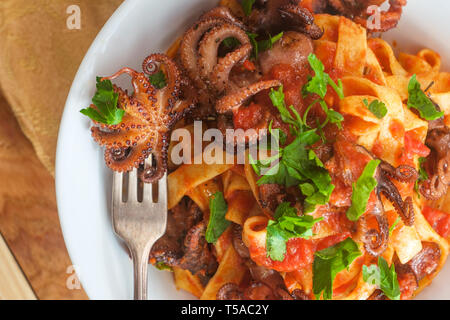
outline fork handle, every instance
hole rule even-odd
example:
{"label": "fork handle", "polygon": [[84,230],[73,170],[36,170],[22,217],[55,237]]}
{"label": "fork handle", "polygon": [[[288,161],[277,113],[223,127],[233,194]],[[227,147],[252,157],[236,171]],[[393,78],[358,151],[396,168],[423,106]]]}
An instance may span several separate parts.
{"label": "fork handle", "polygon": [[150,250],[152,246],[146,245],[148,246],[137,248],[130,248],[133,260],[134,274],[134,300],[147,300],[147,291],[148,267]]}

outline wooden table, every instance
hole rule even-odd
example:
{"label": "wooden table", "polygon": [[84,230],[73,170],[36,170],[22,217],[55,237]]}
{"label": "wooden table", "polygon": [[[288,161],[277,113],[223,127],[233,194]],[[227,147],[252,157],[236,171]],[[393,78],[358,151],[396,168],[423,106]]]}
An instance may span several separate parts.
{"label": "wooden table", "polygon": [[43,166],[38,159],[31,144],[22,133],[5,100],[0,95],[0,235],[0,299],[88,299],[82,288],[78,288],[69,257],[63,239],[57,213],[55,194],[54,179]]}

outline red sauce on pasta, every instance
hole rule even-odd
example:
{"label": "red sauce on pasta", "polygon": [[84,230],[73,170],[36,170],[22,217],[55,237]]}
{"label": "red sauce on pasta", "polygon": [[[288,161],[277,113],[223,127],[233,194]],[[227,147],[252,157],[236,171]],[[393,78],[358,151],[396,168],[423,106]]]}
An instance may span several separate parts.
{"label": "red sauce on pasta", "polygon": [[438,234],[447,239],[450,235],[450,214],[444,212],[427,206],[426,205],[422,212],[424,216],[429,223]]}

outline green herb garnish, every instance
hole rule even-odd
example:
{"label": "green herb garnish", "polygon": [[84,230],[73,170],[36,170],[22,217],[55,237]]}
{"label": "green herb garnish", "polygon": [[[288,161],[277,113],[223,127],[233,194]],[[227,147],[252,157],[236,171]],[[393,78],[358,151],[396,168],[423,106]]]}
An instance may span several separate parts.
{"label": "green herb garnish", "polygon": [[256,1],[257,0],[242,0],[241,3],[241,5],[245,15],[249,17],[252,11],[253,6]]}
{"label": "green herb garnish", "polygon": [[333,246],[316,252],[315,255],[313,265],[313,292],[316,298],[319,300],[323,292],[323,299],[328,300],[332,299],[333,289],[333,283],[336,276],[339,272],[349,267],[352,262],[358,257],[362,255],[356,242],[355,242],[350,238],[347,239]]}
{"label": "green herb garnish", "polygon": [[210,211],[210,216],[205,236],[207,243],[215,243],[222,234],[229,226],[232,223],[224,218],[228,210],[228,206],[225,200],[222,192],[217,192],[209,199]]}
{"label": "green herb garnish", "polygon": [[371,193],[377,185],[377,180],[373,177],[380,162],[380,160],[371,160],[365,167],[361,175],[358,179],[356,183],[353,184],[352,189],[353,189],[352,196],[352,205],[348,210],[346,214],[348,219],[352,221],[357,221],[362,214],[366,211],[367,204]]}
{"label": "green herb garnish", "polygon": [[392,235],[393,230],[394,230],[397,225],[401,220],[401,219],[399,216],[394,222],[390,228],[389,229],[389,235]]}
{"label": "green herb garnish", "polygon": [[155,87],[155,88],[160,89],[164,88],[167,84],[166,76],[162,70],[159,71],[149,76],[150,83]]}
{"label": "green herb garnish", "polygon": [[363,102],[368,108],[371,113],[375,115],[378,119],[381,119],[385,117],[388,111],[386,105],[382,102],[378,100],[375,100],[373,101],[369,104],[367,99],[364,99]]}
{"label": "green herb garnish", "polygon": [[92,99],[92,103],[94,104],[95,108],[91,106],[88,108],[80,110],[81,113],[87,116],[93,120],[100,123],[111,125],[115,125],[120,124],[125,113],[126,112],[122,109],[117,108],[118,100],[118,94],[114,90],[111,80],[101,80],[101,77],[97,77],[97,85],[96,83],[97,91]]}
{"label": "green herb garnish", "polygon": [[282,32],[272,37],[270,35],[268,39],[264,40],[257,41],[258,36],[260,35],[253,33],[247,33],[248,36],[253,47],[252,57],[253,59],[257,59],[260,52],[263,52],[268,50],[272,48],[275,43],[282,38],[283,34],[283,32]]}
{"label": "green herb garnish", "polygon": [[419,111],[420,117],[426,120],[435,120],[440,118],[444,116],[444,113],[438,111],[435,105],[431,100],[421,89],[420,83],[418,82],[415,73],[410,80],[408,87],[408,100],[407,104],[409,108],[413,108]]}
{"label": "green herb garnish", "polygon": [[169,266],[163,262],[157,262],[154,266],[159,270],[164,270],[173,271],[173,268]]}
{"label": "green herb garnish", "polygon": [[270,220],[267,227],[267,233],[266,244],[267,256],[273,260],[278,261],[284,261],[286,250],[286,243],[289,239],[296,238],[308,238],[313,235],[312,228],[315,224],[323,219],[323,218],[314,219],[312,216],[308,215],[299,216],[296,208],[290,206],[290,204],[285,202],[280,204],[277,208],[274,215],[274,220]]}
{"label": "green herb garnish", "polygon": [[394,300],[400,300],[400,289],[394,264],[392,264],[390,268],[387,262],[383,257],[378,257],[378,265],[372,265],[368,267],[364,265],[363,268],[363,277],[364,281],[372,285],[377,285],[389,299]]}
{"label": "green herb garnish", "polygon": [[315,55],[311,53],[308,57],[308,60],[311,68],[315,73],[314,77],[310,77],[308,83],[304,86],[302,91],[304,96],[311,94],[316,94],[320,97],[319,101],[318,101],[324,111],[327,115],[327,119],[319,128],[324,128],[327,123],[330,122],[337,125],[341,130],[342,128],[341,123],[345,118],[339,113],[332,109],[329,109],[324,99],[326,95],[328,86],[329,84],[335,91],[341,100],[344,98],[342,81],[339,79],[337,85],[328,74],[324,72],[325,68],[323,64]]}
{"label": "green herb garnish", "polygon": [[323,205],[328,202],[334,187],[331,183],[331,177],[313,150],[307,148],[321,139],[314,128],[309,130],[296,110],[293,106],[287,107],[285,103],[283,88],[281,87],[277,90],[271,90],[269,95],[273,104],[279,111],[283,122],[289,124],[291,132],[296,136],[295,140],[287,146],[280,148],[278,154],[272,158],[261,161],[251,161],[253,167],[256,173],[260,176],[262,167],[269,170],[257,181],[258,185],[267,184],[279,184],[289,187],[297,185],[305,196],[304,205],[304,212],[309,213],[315,210],[316,205]]}

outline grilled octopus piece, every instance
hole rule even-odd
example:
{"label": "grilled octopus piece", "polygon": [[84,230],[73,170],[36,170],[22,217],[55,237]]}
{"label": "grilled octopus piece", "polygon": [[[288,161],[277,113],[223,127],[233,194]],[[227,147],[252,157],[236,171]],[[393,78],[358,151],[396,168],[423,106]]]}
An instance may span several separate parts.
{"label": "grilled octopus piece", "polygon": [[[364,216],[361,220],[363,224],[363,230],[365,230],[365,247],[368,252],[375,256],[379,256],[386,249],[389,235],[389,227],[380,196],[383,195],[391,202],[405,225],[410,226],[414,225],[414,212],[411,197],[407,197],[404,202],[397,188],[389,178],[392,178],[402,182],[412,182],[416,180],[418,176],[417,172],[414,168],[404,165],[395,168],[385,161],[381,160],[380,164],[376,171],[375,176],[377,183],[376,191],[377,197],[377,202],[371,214],[374,214],[379,225],[379,231],[375,230],[370,230],[364,229]],[[357,147],[360,151],[367,152],[364,147]]]}
{"label": "grilled octopus piece", "polygon": [[[420,189],[421,194],[426,198],[430,200],[436,200],[445,195],[450,184],[450,128],[445,125],[443,119],[442,118],[428,122],[430,123],[426,140],[426,144],[432,151],[430,159],[432,164],[432,168],[430,168],[432,172],[430,179],[421,184]],[[441,109],[437,105],[438,110]]]}
{"label": "grilled octopus piece", "polygon": [[[405,182],[411,182],[417,179],[417,173],[414,168],[403,166],[396,168],[385,162],[381,161],[373,177],[377,180],[377,186],[375,190],[376,196],[376,200],[375,205],[358,220],[358,226],[362,234],[362,238],[366,251],[374,256],[378,256],[384,252],[387,246],[389,235],[389,226],[388,222],[381,199],[381,195],[384,195],[393,205],[405,224],[411,226],[414,222],[414,213],[412,205],[412,199],[409,197],[404,201],[395,185],[391,182],[390,177]],[[359,178],[353,176],[351,166],[355,165],[349,157],[348,152],[353,149],[355,153],[358,153],[370,160],[375,158],[370,152],[363,147],[339,137],[334,147],[335,155],[339,164],[339,171],[342,176],[342,180],[349,186]],[[377,223],[378,227],[369,229],[370,222],[373,218]]]}
{"label": "grilled octopus piece", "polygon": [[251,259],[247,248],[242,240],[242,227],[236,224],[233,227],[233,236],[232,243],[235,249],[244,260],[249,269],[253,281],[245,288],[240,287],[233,283],[227,283],[220,288],[217,294],[217,300],[286,300],[303,299],[307,296],[299,290],[292,293],[292,295],[288,292],[283,279],[277,271],[256,265]]}
{"label": "grilled octopus piece", "polygon": [[201,279],[206,279],[214,274],[217,267],[217,263],[204,237],[205,227],[201,210],[188,198],[184,198],[176,207],[169,211],[168,216],[167,228],[165,235],[158,240],[152,248],[150,255],[150,262],[163,263],[169,266],[174,266],[188,270],[193,274],[201,276]]}
{"label": "grilled octopus piece", "polygon": [[[163,176],[167,168],[168,135],[173,125],[187,113],[195,105],[195,99],[188,89],[188,81],[184,79],[176,63],[166,56],[161,54],[152,54],[146,58],[143,64],[143,74],[125,67],[112,76],[103,78],[102,80],[112,80],[125,73],[131,76],[134,89],[133,95],[129,96],[127,92],[114,85],[113,89],[118,96],[118,108],[124,110],[125,114],[120,124],[110,125],[94,122],[92,129],[92,136],[97,143],[106,147],[105,156],[106,163],[112,170],[120,172],[129,171],[142,165],[148,156],[153,155],[156,163],[154,167],[144,169],[141,179],[147,183],[155,182]],[[158,71],[163,65],[168,85],[159,89],[151,84],[148,76]]]}

